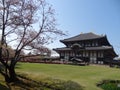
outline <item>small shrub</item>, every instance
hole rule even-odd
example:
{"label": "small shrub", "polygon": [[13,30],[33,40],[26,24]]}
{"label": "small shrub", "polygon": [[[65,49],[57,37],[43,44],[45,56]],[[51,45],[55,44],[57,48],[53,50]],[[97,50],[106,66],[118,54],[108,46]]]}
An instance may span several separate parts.
{"label": "small shrub", "polygon": [[78,84],[78,83],[71,81],[67,81],[63,83],[63,89],[61,90],[83,90],[83,87]]}
{"label": "small shrub", "polygon": [[102,82],[97,85],[102,88],[104,90],[120,90],[120,87],[118,86],[120,83],[120,81],[118,80],[103,80]]}

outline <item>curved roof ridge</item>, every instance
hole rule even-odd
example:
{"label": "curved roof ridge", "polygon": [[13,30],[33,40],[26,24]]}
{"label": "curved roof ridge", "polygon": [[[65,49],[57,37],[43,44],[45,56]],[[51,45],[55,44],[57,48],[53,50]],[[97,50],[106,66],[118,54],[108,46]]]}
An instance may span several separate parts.
{"label": "curved roof ridge", "polygon": [[78,35],[71,37],[60,41],[63,41],[61,42],[68,41],[73,41],[86,40],[95,39],[104,37],[106,37],[102,35],[98,35],[94,33],[90,32],[88,33],[82,33]]}

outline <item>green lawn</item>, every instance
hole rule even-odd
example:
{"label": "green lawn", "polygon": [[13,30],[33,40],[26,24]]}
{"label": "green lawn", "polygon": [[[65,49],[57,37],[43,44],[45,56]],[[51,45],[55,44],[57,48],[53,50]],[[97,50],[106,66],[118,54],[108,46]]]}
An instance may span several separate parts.
{"label": "green lawn", "polygon": [[54,64],[43,64],[27,63],[19,63],[17,66],[16,71],[22,73],[29,75],[27,76],[29,77],[35,79],[33,80],[38,80],[43,78],[50,77],[58,79],[67,80],[71,80],[76,82],[83,86],[85,89],[86,90],[103,90],[99,88],[95,85],[100,81],[101,81],[105,79],[120,80],[120,69],[115,68],[111,68],[107,66],[99,66],[95,65],[85,66],[76,66],[70,65]]}

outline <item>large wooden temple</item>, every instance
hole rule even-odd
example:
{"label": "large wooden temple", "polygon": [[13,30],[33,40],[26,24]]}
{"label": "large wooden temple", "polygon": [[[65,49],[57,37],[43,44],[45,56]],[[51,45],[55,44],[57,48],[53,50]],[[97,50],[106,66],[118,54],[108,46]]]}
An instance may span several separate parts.
{"label": "large wooden temple", "polygon": [[54,49],[55,51],[59,53],[61,61],[62,60],[69,61],[73,59],[74,58],[78,59],[84,62],[94,63],[99,64],[105,64],[109,62],[114,59],[117,55],[114,50],[112,45],[109,42],[106,35],[97,35],[91,32],[89,33],[82,33],[78,35],[67,39],[61,40],[59,41],[65,44],[66,46],[67,47],[58,48]]}

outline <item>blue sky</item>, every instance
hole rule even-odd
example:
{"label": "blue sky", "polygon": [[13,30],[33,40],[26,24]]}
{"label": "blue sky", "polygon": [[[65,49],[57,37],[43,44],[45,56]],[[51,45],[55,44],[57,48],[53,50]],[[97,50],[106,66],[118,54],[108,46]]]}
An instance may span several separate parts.
{"label": "blue sky", "polygon": [[77,35],[81,33],[81,32],[85,33],[89,32],[93,32],[100,35],[103,34],[105,35],[106,34],[109,41],[113,46],[117,54],[120,54],[120,39],[119,41],[120,33],[120,0],[47,0],[51,5],[52,3],[54,10],[55,8],[57,21],[59,25],[58,27],[62,30],[64,31],[68,31],[68,36],[64,37],[60,37],[55,41],[51,44],[48,46],[52,49],[53,48],[63,47],[64,45],[58,41],[61,39],[69,38],[69,37]]}

